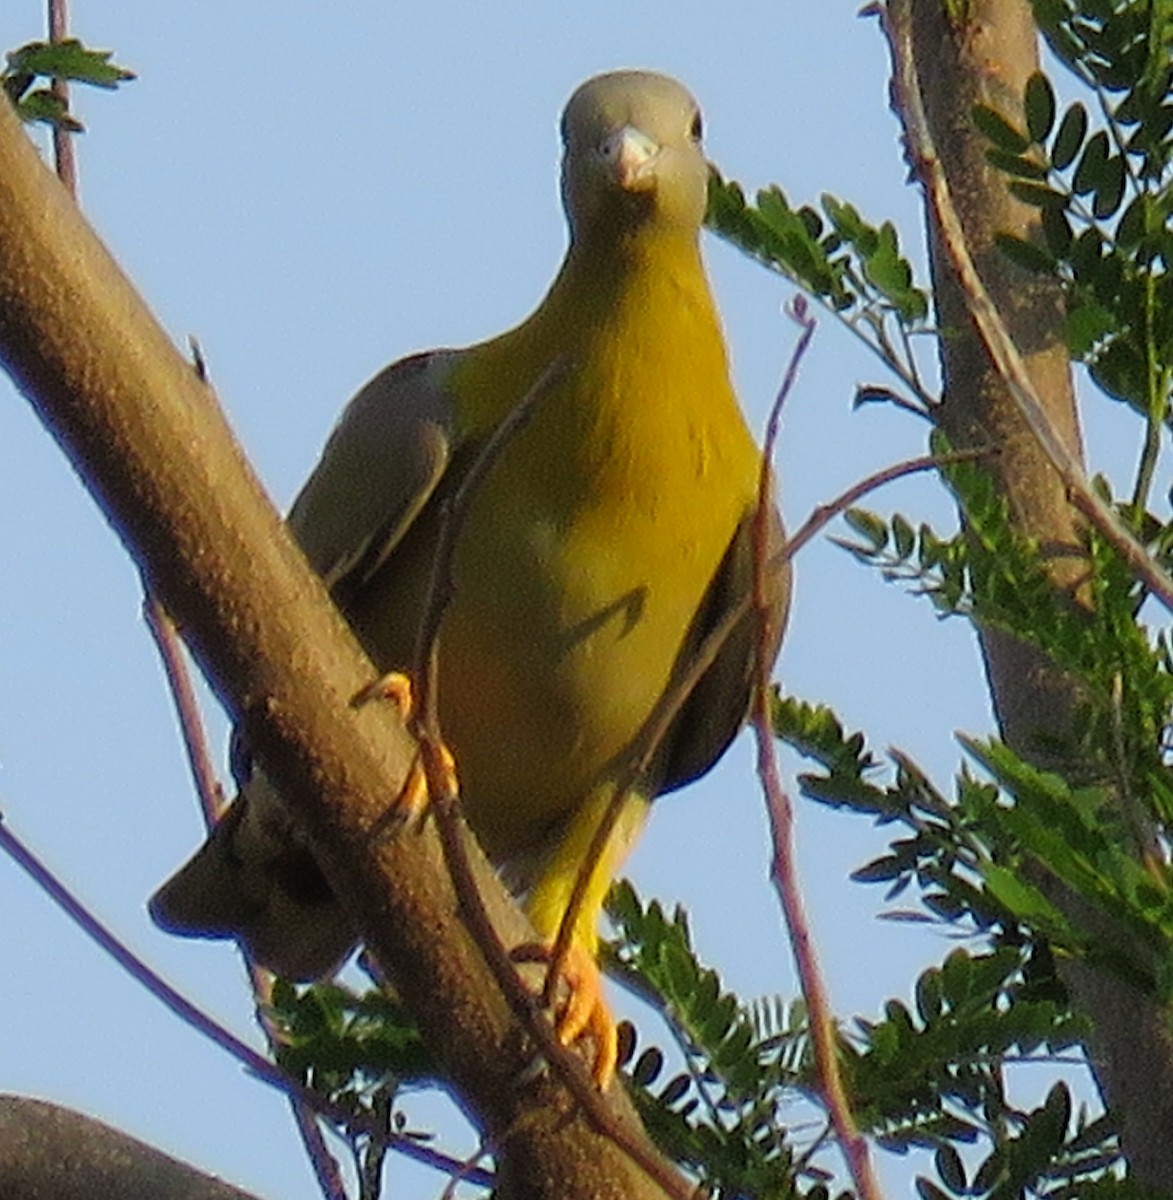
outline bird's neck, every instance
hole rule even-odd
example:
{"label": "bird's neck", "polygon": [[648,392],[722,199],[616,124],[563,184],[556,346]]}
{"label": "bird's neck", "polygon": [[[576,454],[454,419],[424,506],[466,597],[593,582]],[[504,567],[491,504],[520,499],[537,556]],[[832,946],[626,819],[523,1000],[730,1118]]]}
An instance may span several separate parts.
{"label": "bird's neck", "polygon": [[567,307],[580,310],[584,301],[596,309],[580,315],[576,324],[585,330],[605,319],[607,312],[624,311],[626,320],[638,325],[664,311],[674,311],[680,303],[711,309],[712,303],[695,230],[649,225],[623,229],[607,229],[574,240],[568,249],[561,270],[536,317],[546,316],[558,321]]}
{"label": "bird's neck", "polygon": [[[710,375],[719,392],[728,390],[724,344],[703,265],[696,230],[651,228],[601,231],[597,237],[582,237],[571,243],[556,279],[539,308],[520,326],[482,346],[469,365],[461,392],[466,409],[466,428],[488,431],[500,421],[546,368],[559,358],[566,363],[567,377],[554,391],[587,393],[593,404],[619,403],[635,376],[648,371],[659,383],[652,390],[671,394],[679,376],[693,375],[692,382],[704,389]],[[557,403],[551,396],[541,407]]]}

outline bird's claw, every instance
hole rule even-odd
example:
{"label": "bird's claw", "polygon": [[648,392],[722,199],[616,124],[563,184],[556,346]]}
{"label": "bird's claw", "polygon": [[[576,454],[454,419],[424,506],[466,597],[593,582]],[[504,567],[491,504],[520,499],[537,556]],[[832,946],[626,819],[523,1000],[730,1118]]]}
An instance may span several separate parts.
{"label": "bird's claw", "polygon": [[[601,1091],[606,1090],[614,1075],[618,1056],[618,1039],[616,1022],[605,1000],[601,973],[593,955],[581,945],[572,941],[561,967],[561,977],[567,988],[567,997],[555,1017],[555,1031],[560,1044],[569,1047],[589,1037],[594,1043],[594,1055],[591,1065],[592,1077]],[[517,948],[512,955],[515,961],[532,962],[551,962],[554,947],[543,943],[530,943]]]}
{"label": "bird's claw", "polygon": [[[422,746],[410,769],[394,805],[396,814],[413,823],[422,818],[428,809],[433,793],[453,796],[459,793],[455,759],[446,744],[437,741],[432,748],[434,752],[431,763],[425,766],[426,751]],[[396,706],[404,723],[410,726],[415,712],[415,694],[411,678],[403,672],[388,672],[363,688],[354,698],[351,705],[358,707],[376,700],[389,701]]]}

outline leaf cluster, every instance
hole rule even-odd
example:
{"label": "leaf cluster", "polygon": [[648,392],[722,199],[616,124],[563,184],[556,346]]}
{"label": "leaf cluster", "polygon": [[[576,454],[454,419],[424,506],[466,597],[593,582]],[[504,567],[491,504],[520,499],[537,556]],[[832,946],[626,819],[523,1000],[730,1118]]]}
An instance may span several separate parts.
{"label": "leaf cluster", "polygon": [[396,999],[377,988],[360,994],[335,983],[322,983],[301,988],[277,979],[265,1014],[278,1035],[277,1064],[339,1105],[358,1111],[371,1111],[376,1095],[393,1094],[403,1083],[421,1083],[439,1078],[438,1066],[421,1039],[417,1026]]}
{"label": "leaf cluster", "polygon": [[0,73],[0,84],[22,120],[29,123],[41,123],[71,132],[83,132],[84,126],[69,109],[67,99],[52,90],[52,81],[78,82],[111,90],[135,78],[134,73],[111,62],[113,52],[92,50],[73,38],[54,42],[35,41],[7,53],[5,69]]}
{"label": "leaf cluster", "polygon": [[816,1179],[810,1190],[801,1191],[784,1114],[810,1076],[803,1010],[764,1002],[752,1013],[724,988],[716,972],[702,965],[695,955],[685,914],[679,909],[669,918],[656,900],[644,906],[629,883],[621,882],[612,889],[606,909],[619,934],[610,954],[611,966],[660,1012],[672,1033],[685,1068],[662,1080],[666,1055],[653,1045],[636,1055],[636,1034],[628,1026],[625,1049],[626,1075],[642,1117],[658,1145],[709,1188],[713,1197],[826,1200],[821,1172],[806,1168]]}
{"label": "leaf cluster", "polygon": [[895,224],[887,220],[876,226],[864,219],[855,206],[824,193],[818,205],[793,206],[777,184],[758,191],[754,201],[748,200],[739,184],[726,181],[714,170],[711,175],[706,223],[717,234],[771,270],[794,282],[831,312],[895,369],[925,408],[934,401],[921,382],[909,339],[926,331],[929,308],[928,292],[916,284],[912,265],[902,252]]}
{"label": "leaf cluster", "polygon": [[[1037,1109],[1018,1110],[1007,1098],[1006,1064],[1051,1061],[1087,1034],[1086,1022],[1072,1014],[1045,951],[1021,939],[981,954],[954,948],[940,967],[927,969],[915,984],[915,1011],[892,999],[880,1021],[859,1020],[839,1039],[843,1069],[858,1122],[883,1147],[901,1154],[916,1146],[933,1150],[938,1182],[923,1176],[917,1183],[921,1196],[1017,1197],[1023,1195],[1119,1196],[1119,1144],[1111,1120],[1073,1111],[1066,1085],[1058,1082]],[[616,961],[637,971],[642,994],[651,998],[668,1022],[684,1058],[684,1069],[664,1076],[665,1054],[653,1045],[636,1055],[635,1034],[627,1030],[626,1075],[643,1117],[658,1143],[717,1197],[830,1197],[833,1164],[819,1165],[830,1149],[824,1126],[805,1138],[796,1120],[817,1101],[802,1007],[771,1000],[746,1009],[723,989],[716,974],[697,960],[682,912],[668,918],[656,902],[644,906],[625,883],[612,893],[610,908],[619,928]],[[814,736],[808,744],[819,742],[842,764],[850,761],[849,737],[833,750],[831,736]]]}
{"label": "leaf cluster", "polygon": [[[967,530],[946,540],[897,516],[888,522],[871,513],[854,514],[851,522],[860,540],[844,544],[859,558],[878,566],[888,577],[911,580],[942,612],[960,613],[1033,644],[1070,676],[1074,684],[1074,733],[1063,745],[1040,741],[1032,749],[1033,766],[998,742],[963,741],[969,751],[1000,788],[990,789],[963,778],[949,815],[959,833],[980,830],[980,848],[972,861],[991,895],[1037,933],[1069,951],[1094,957],[1165,999],[1168,993],[1170,909],[1162,874],[1155,869],[1155,842],[1173,819],[1173,782],[1167,762],[1173,692],[1173,659],[1165,631],[1150,635],[1136,617],[1144,595],[1108,545],[1090,531],[1083,550],[1085,570],[1077,598],[1052,586],[1040,549],[1016,533],[1004,504],[980,464],[958,464],[948,474],[967,516]],[[1107,922],[1099,937],[1074,928],[1020,872],[1023,862],[1034,862],[1089,901]],[[1063,765],[1063,776],[1039,768],[1048,761]],[[933,794],[934,819],[940,819],[942,800]]]}
{"label": "leaf cluster", "polygon": [[1118,1163],[1118,1140],[1108,1117],[1089,1119],[1084,1111],[1074,1112],[1068,1086],[1060,1081],[1053,1085],[1043,1103],[1028,1111],[1005,1110],[1000,1117],[1006,1135],[999,1137],[992,1151],[969,1172],[961,1154],[951,1144],[938,1147],[934,1158],[939,1184],[921,1175],[916,1182],[917,1194],[924,1200],[947,1200],[951,1197],[986,1197],[990,1200],[1016,1200],[1021,1196],[1112,1198],[1134,1197],[1139,1200],[1145,1193],[1110,1172]]}
{"label": "leaf cluster", "polygon": [[[434,1083],[440,1078],[439,1067],[422,1040],[416,1024],[394,997],[377,988],[360,994],[333,982],[301,987],[277,979],[263,1013],[276,1043],[275,1060],[291,1075],[342,1109],[364,1119],[363,1127],[427,1141],[430,1134],[405,1132],[403,1114],[396,1109],[397,1098],[403,1085]],[[333,1130],[348,1141],[362,1198],[377,1197],[381,1192],[382,1169],[387,1150],[386,1139],[346,1126]]]}
{"label": "leaf cluster", "polygon": [[1099,118],[1078,98],[1061,111],[1048,76],[1036,73],[1024,88],[1021,119],[979,106],[974,117],[989,141],[988,160],[1008,176],[1011,192],[1039,210],[1039,235],[1031,240],[1005,233],[999,240],[1004,252],[1025,269],[1059,278],[1066,286],[1068,347],[1074,357],[1085,363],[1103,392],[1131,405],[1156,424],[1167,421],[1173,370],[1173,274],[1173,176],[1173,7],[1163,0],[1074,4],[1068,0],[1036,0],[1035,9],[1054,50],[1091,92]]}
{"label": "leaf cluster", "polygon": [[[1065,1057],[1089,1034],[1087,1019],[1073,1011],[1056,973],[1052,943],[1039,927],[1033,904],[1041,894],[1030,888],[1028,904],[1005,883],[1023,877],[1033,836],[1016,839],[989,818],[991,808],[1006,806],[1006,793],[964,771],[958,776],[956,799],[948,801],[907,757],[894,751],[891,778],[880,781],[881,767],[858,733],[848,733],[830,709],[780,697],[773,708],[777,734],[822,768],[799,778],[805,795],[901,828],[885,854],[855,872],[857,881],[886,884],[892,901],[915,885],[921,909],[890,913],[894,919],[933,921],[966,936],[981,935],[985,949],[954,948],[939,967],[930,967],[915,982],[913,1007],[890,999],[880,1021],[856,1019],[851,1036],[843,1039],[844,1068],[856,1116],[882,1147],[900,1153],[914,1147],[933,1149],[937,1179],[918,1178],[918,1194],[931,1200],[947,1196],[1117,1196],[1142,1194],[1118,1178],[1123,1160],[1111,1118],[1072,1112],[1065,1084],[1057,1083],[1039,1108],[1020,1111],[1008,1098],[1007,1067],[1083,1060]],[[1008,750],[998,747],[999,760],[1026,769]]]}

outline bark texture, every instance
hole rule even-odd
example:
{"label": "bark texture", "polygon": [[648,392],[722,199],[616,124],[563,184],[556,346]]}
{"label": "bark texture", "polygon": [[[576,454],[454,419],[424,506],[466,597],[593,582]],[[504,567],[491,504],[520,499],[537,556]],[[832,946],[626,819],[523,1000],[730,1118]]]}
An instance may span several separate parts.
{"label": "bark texture", "polygon": [[[912,45],[928,124],[975,264],[1025,362],[1054,427],[1073,453],[1083,453],[1064,334],[1062,301],[1057,287],[1015,267],[997,250],[995,234],[1037,235],[1036,211],[1009,194],[1004,176],[985,163],[986,141],[973,126],[972,107],[980,102],[1017,118],[1026,79],[1039,68],[1037,33],[1027,0],[975,0],[947,6],[943,0],[890,0],[911,23]],[[945,390],[942,424],[955,446],[994,446],[999,450],[991,465],[1020,529],[1044,547],[1055,582],[1077,604],[1083,563],[1078,547],[1079,521],[1062,485],[993,365],[976,330],[931,206],[928,213],[932,272],[942,334],[940,345]],[[1075,963],[1062,967],[1065,982],[1096,1025],[1090,1051],[1106,1101],[1121,1118],[1126,1153],[1137,1176],[1152,1187],[1173,1187],[1173,1043],[1166,1011],[1117,979]],[[1042,765],[1059,765],[1041,745],[1069,733],[1076,695],[1071,681],[1034,649],[998,631],[984,630],[981,642],[999,726],[1008,745]],[[1052,897],[1082,921],[1089,917],[1070,896],[1060,892]]]}

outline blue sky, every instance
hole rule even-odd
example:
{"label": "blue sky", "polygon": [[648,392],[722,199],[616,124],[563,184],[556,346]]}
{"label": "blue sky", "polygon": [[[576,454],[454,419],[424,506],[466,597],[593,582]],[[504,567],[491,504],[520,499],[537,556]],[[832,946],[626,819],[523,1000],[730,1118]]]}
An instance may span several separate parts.
{"label": "blue sky", "polygon": [[[647,65],[679,76],[703,103],[711,158],[750,189],[777,181],[796,202],[832,191],[875,219],[894,218],[919,262],[918,201],[906,180],[886,92],[886,56],[875,22],[857,18],[854,3],[736,2],[721,15],[694,0],[395,4],[356,0],[342,8],[298,0],[162,5],[140,0],[90,0],[75,13],[76,33],[140,75],[121,93],[79,95],[82,200],[89,217],[177,343],[197,335],[229,418],[278,505],[291,500],[346,398],[383,364],[418,348],[475,341],[522,319],[543,295],[565,243],[557,186],[557,114],[577,82],[601,69]],[[181,942],[153,930],[143,901],[200,840],[200,825],[164,684],[142,624],[136,571],[21,397],[0,380],[0,559],[7,564],[0,631],[0,806],[7,819],[104,918],[196,1001],[252,1037],[239,960],[226,944]],[[83,939],[11,865],[0,860],[1,1087],[74,1105],[264,1195],[300,1200],[317,1195],[282,1101],[165,1012]],[[792,624],[779,669],[787,691],[830,703],[877,748],[900,745],[945,783],[958,758],[953,730],[989,731],[982,669],[971,635],[823,542],[800,556]],[[742,994],[794,994],[790,956],[768,880],[767,826],[744,742],[704,782],[661,803],[629,872],[643,893],[688,906],[700,950]],[[948,952],[943,935],[877,921],[880,892],[849,883],[847,873],[883,849],[883,832],[800,801],[800,856],[812,918],[838,1013],[873,1015],[888,995],[907,995],[914,971]],[[877,362],[825,317],[788,406],[779,462],[784,509],[792,526],[862,475],[924,450],[925,427],[890,410],[849,408],[856,384],[885,379]],[[706,249],[748,418],[759,431],[796,335],[780,311],[794,289],[710,238]],[[873,501],[951,527],[950,506],[929,481],[903,481]],[[41,4],[9,0],[0,16],[0,45],[8,49],[41,35]],[[393,1162],[389,1195],[436,1196],[440,1178]],[[435,1121],[442,1101],[418,1097],[405,1106],[413,1126]],[[447,1148],[464,1154],[473,1143],[444,1116]],[[212,712],[213,739],[223,744],[223,722]]]}

